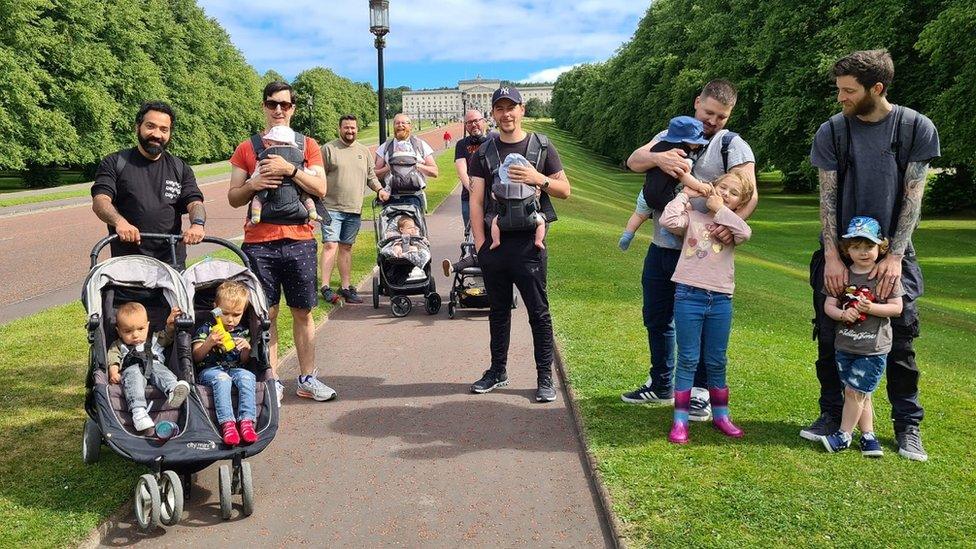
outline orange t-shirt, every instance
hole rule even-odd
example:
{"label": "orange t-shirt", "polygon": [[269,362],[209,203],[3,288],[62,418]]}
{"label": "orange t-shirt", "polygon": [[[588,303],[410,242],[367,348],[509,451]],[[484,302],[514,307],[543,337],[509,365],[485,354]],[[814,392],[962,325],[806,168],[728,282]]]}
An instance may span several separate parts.
{"label": "orange t-shirt", "polygon": [[[313,224],[309,223],[298,225],[282,225],[261,222],[255,225],[246,218],[244,226],[244,243],[253,243],[266,242],[283,239],[300,240],[314,240]],[[239,144],[229,162],[234,166],[245,170],[249,176],[254,172],[257,162],[255,151],[250,139]],[[306,166],[316,166],[324,167],[324,163],[319,146],[313,138],[306,136],[305,140],[304,157]]]}

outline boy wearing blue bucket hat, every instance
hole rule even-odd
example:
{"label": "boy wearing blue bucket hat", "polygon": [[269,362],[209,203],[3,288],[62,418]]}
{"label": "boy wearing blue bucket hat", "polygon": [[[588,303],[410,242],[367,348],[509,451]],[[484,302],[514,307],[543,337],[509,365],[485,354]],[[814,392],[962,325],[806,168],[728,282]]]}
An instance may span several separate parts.
{"label": "boy wearing blue bucket hat", "polygon": [[887,299],[878,298],[878,279],[869,277],[879,259],[887,253],[890,242],[882,236],[880,223],[872,217],[856,216],[851,219],[847,232],[841,238],[840,249],[851,261],[848,271],[848,284],[841,297],[825,296],[824,313],[836,322],[834,346],[839,377],[844,385],[844,400],[840,430],[820,438],[828,452],[838,452],[851,446],[854,425],[861,431],[860,446],[862,455],[869,457],[882,457],[883,451],[874,433],[872,395],[879,385],[892,344],[891,318],[903,314],[902,287],[898,282]]}
{"label": "boy wearing blue bucket hat", "polygon": [[[711,195],[711,186],[696,179],[689,171],[684,173],[680,179],[673,178],[663,170],[656,167],[646,172],[644,185],[637,198],[635,211],[631,216],[619,241],[619,248],[626,251],[640,226],[652,215],[659,217],[665,206],[677,192],[679,183],[693,189],[705,197]],[[667,132],[650,151],[660,152],[677,148],[684,150],[690,168],[701,147],[709,142],[705,137],[703,123],[691,116],[678,116],[670,120]],[[680,248],[680,238],[656,224],[654,240],[663,239]]]}

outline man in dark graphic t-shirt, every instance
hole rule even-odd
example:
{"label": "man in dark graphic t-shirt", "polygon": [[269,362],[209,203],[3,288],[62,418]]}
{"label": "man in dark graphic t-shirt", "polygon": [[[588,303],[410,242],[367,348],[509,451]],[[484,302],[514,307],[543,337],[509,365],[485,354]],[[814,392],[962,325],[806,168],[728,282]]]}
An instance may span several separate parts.
{"label": "man in dark graphic t-shirt", "polygon": [[468,135],[456,143],[455,150],[455,169],[462,186],[461,203],[462,218],[467,232],[470,221],[470,206],[469,202],[470,182],[468,171],[471,158],[481,145],[489,136],[487,130],[487,122],[482,113],[474,109],[469,109],[464,115],[464,125]]}

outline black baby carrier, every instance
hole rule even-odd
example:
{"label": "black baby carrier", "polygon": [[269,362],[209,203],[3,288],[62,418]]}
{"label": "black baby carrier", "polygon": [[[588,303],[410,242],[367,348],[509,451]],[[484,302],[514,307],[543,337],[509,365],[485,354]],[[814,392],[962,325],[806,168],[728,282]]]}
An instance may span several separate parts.
{"label": "black baby carrier", "polygon": [[[478,151],[479,160],[487,173],[492,173],[492,184],[485,187],[486,223],[495,215],[499,229],[504,232],[534,230],[538,224],[535,213],[543,214],[547,223],[556,220],[556,214],[548,195],[544,192],[538,197],[534,187],[518,183],[503,183],[499,175],[499,169],[502,163],[497,144],[497,136],[488,140]],[[546,161],[549,140],[544,134],[530,133],[525,158],[541,173]]]}
{"label": "black baby carrier", "polygon": [[[390,189],[393,194],[405,194],[416,193],[426,188],[426,177],[419,171],[417,154],[393,156],[394,140],[389,140],[385,152],[385,159],[390,168]],[[422,142],[414,136],[410,136],[409,140],[415,153],[420,153],[424,150]]]}
{"label": "black baby carrier", "polygon": [[[290,178],[284,178],[280,186],[273,189],[268,189],[259,192],[267,193],[263,201],[261,216],[261,221],[281,225],[301,225],[307,223],[309,219],[309,213],[302,201],[302,189]],[[297,147],[287,146],[277,146],[265,147],[261,135],[256,134],[251,137],[251,141],[258,162],[272,154],[280,156],[301,171],[305,166],[305,136],[297,132],[295,134]]]}

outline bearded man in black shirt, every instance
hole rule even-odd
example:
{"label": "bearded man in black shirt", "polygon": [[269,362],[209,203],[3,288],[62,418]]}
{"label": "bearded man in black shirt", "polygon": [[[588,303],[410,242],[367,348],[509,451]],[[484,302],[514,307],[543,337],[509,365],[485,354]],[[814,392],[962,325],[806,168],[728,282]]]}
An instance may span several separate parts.
{"label": "bearded man in black shirt", "polygon": [[[182,234],[183,239],[177,246],[177,255],[174,266],[181,270],[185,267],[186,244],[197,244],[203,239],[206,216],[202,195],[190,166],[180,159],[166,152],[176,117],[171,107],[164,102],[150,102],[142,105],[136,116],[136,131],[138,142],[137,147],[116,152],[103,159],[97,171],[91,191],[94,213],[108,225],[109,234],[118,234],[120,238],[111,243],[111,256],[140,254],[154,257],[172,265],[173,260],[168,242],[160,240],[142,241],[140,233]],[[182,231],[182,216],[185,212],[189,214],[190,228]]]}

